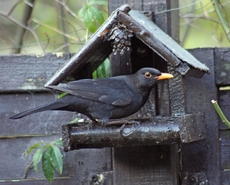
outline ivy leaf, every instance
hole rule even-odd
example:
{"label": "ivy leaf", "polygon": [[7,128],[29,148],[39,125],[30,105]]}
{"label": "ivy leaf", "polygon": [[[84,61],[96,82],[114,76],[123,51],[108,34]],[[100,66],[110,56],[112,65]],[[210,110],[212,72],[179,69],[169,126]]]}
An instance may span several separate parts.
{"label": "ivy leaf", "polygon": [[85,5],[79,10],[78,15],[79,18],[83,18],[84,16],[86,10],[87,12],[87,6]]}
{"label": "ivy leaf", "polygon": [[46,178],[49,182],[53,182],[52,181],[54,177],[54,167],[52,162],[51,157],[50,157],[53,150],[51,146],[50,146],[43,152],[42,159],[42,164],[43,172]]}
{"label": "ivy leaf", "polygon": [[109,3],[107,1],[103,0],[90,0],[88,4],[89,5],[97,4],[100,5],[106,5]]}
{"label": "ivy leaf", "polygon": [[62,155],[58,147],[54,145],[50,146],[52,147],[52,151],[50,156],[54,167],[57,171],[60,175],[62,173],[63,165]]}
{"label": "ivy leaf", "polygon": [[44,146],[39,148],[38,148],[34,154],[33,157],[33,163],[34,169],[37,173],[38,171],[38,164],[40,161],[42,157]]}
{"label": "ivy leaf", "polygon": [[93,16],[89,11],[89,9],[86,10],[88,11],[85,11],[83,20],[85,25],[90,32],[94,33],[96,30],[97,29],[96,24],[94,20]]}
{"label": "ivy leaf", "polygon": [[104,18],[101,12],[98,8],[91,6],[90,5],[89,10],[94,18],[100,25],[103,24],[104,20]]}
{"label": "ivy leaf", "polygon": [[39,147],[41,143],[39,142],[37,143],[33,144],[35,145],[30,146],[30,147],[26,152],[28,155],[35,149]]}

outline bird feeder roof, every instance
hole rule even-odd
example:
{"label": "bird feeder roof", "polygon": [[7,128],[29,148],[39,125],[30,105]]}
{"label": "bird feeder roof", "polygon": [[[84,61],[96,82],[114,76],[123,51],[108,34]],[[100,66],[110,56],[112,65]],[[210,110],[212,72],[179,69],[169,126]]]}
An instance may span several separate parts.
{"label": "bird feeder roof", "polygon": [[56,72],[53,76],[45,85],[46,87],[50,85],[56,85],[61,82],[67,77],[74,74],[80,73],[83,68],[87,71],[87,67],[90,63],[91,69],[95,69],[112,53],[111,38],[106,40],[105,38],[107,33],[111,30],[114,25],[118,23],[124,25],[128,30],[156,53],[161,57],[170,65],[174,67],[180,74],[185,75],[191,75],[197,77],[201,77],[205,73],[209,73],[209,68],[204,64],[199,61],[192,55],[188,51],[183,48],[168,35],[157,26],[146,16],[142,12],[133,10],[128,5],[124,5],[119,8],[115,10],[100,28],[95,32],[84,46],[60,69]]}

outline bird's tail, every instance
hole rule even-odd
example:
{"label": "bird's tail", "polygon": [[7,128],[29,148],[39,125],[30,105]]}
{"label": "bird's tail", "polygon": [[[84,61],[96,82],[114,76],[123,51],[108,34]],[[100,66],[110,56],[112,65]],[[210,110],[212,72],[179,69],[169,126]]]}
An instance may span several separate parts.
{"label": "bird's tail", "polygon": [[64,110],[64,107],[68,106],[68,104],[60,101],[56,101],[50,104],[46,105],[45,105],[31,109],[20,113],[14,115],[8,118],[11,119],[19,119],[25,116],[39,112],[45,111],[48,110]]}

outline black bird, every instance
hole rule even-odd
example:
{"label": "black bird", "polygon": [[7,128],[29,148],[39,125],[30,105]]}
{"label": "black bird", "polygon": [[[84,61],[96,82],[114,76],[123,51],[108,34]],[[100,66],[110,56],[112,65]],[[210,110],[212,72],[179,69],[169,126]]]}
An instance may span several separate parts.
{"label": "black bird", "polygon": [[49,88],[69,93],[67,95],[47,105],[42,106],[25,111],[17,114],[10,117],[10,119],[18,119],[31,114],[47,110],[63,110],[76,112],[81,113],[85,115],[90,118],[95,123],[97,119],[102,120],[103,123],[108,123],[108,119],[117,119],[126,117],[131,115],[138,111],[146,102],[152,89],[158,80],[173,78],[173,75],[166,73],[162,73],[158,70],[154,68],[142,68],[134,74],[130,75],[124,75],[101,79],[86,79],[74,81],[70,82],[66,84],[60,84],[57,86],[49,86]]}

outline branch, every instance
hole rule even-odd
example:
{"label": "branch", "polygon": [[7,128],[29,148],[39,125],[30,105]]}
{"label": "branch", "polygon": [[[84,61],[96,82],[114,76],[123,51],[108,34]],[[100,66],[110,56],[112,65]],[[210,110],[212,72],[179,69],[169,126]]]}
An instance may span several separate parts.
{"label": "branch", "polygon": [[75,40],[80,40],[78,38],[74,37],[67,33],[64,33],[63,31],[56,28],[52,27],[47,24],[43,23],[38,20],[34,18],[31,20],[36,23],[46,27],[64,36],[74,40],[77,41]]}
{"label": "branch", "polygon": [[[15,39],[15,43],[16,47],[13,52],[17,54],[20,53],[22,48],[19,46],[22,46],[23,42],[23,40],[26,29],[22,27],[18,27],[17,32]],[[21,22],[23,25],[27,25],[27,23],[31,16],[33,8],[33,6],[31,7],[30,5],[26,4],[25,4],[23,12],[24,12],[22,18]],[[34,0],[29,0],[29,1],[32,5],[34,4]],[[9,15],[9,12],[8,13]]]}
{"label": "branch", "polygon": [[229,128],[230,128],[230,123],[225,116],[219,106],[217,102],[218,101],[213,100],[211,101],[216,111],[224,124]]}
{"label": "branch", "polygon": [[[59,6],[61,14],[61,26],[64,33],[68,32],[66,31],[67,29],[66,30],[66,25],[64,19],[65,21],[65,14],[64,7],[60,4]],[[63,36],[64,45],[67,47],[63,47],[63,48],[65,52],[69,52],[69,46],[66,44],[68,44],[68,40],[67,37]],[[62,1],[64,0],[60,0]]]}
{"label": "branch", "polygon": [[230,43],[230,31],[229,26],[221,11],[220,4],[219,5],[218,0],[211,0],[211,1],[213,5],[217,15],[224,30],[227,37]]}
{"label": "branch", "polygon": [[7,18],[8,19],[12,22],[31,32],[33,35],[38,44],[44,54],[45,52],[41,44],[37,35],[34,30],[29,27],[28,27],[21,23],[17,20],[10,16],[8,16],[8,13],[3,13],[5,12],[0,11],[0,15]]}

